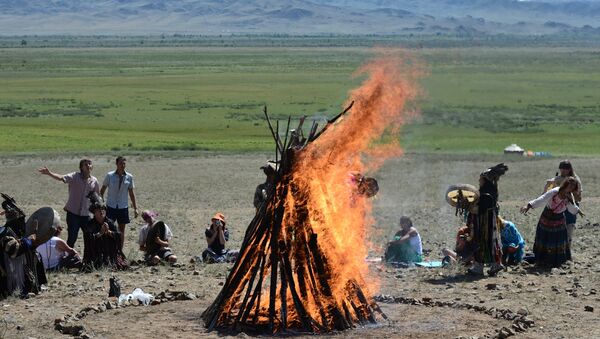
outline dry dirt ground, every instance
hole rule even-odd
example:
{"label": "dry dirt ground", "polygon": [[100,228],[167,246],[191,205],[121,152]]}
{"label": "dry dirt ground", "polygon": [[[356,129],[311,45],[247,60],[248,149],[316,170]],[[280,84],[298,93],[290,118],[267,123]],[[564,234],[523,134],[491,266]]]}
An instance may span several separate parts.
{"label": "dry dirt ground", "polygon": [[[104,270],[86,274],[75,272],[51,273],[46,291],[28,299],[9,298],[1,301],[0,334],[7,338],[54,338],[67,337],[54,329],[54,319],[76,314],[83,308],[107,301],[109,276],[119,276],[124,291],[130,293],[136,286],[154,294],[166,290],[192,292],[198,297],[194,300],[169,302],[153,306],[134,306],[89,314],[81,320],[69,323],[84,325],[86,336],[100,338],[164,338],[217,337],[218,333],[207,333],[198,317],[218,293],[230,266],[226,264],[209,265],[189,263],[192,256],[199,255],[205,244],[203,231],[213,213],[220,210],[227,216],[232,234],[231,248],[239,246],[244,231],[254,212],[251,202],[254,188],[263,178],[259,167],[269,156],[262,154],[241,155],[200,155],[192,157],[145,156],[129,157],[128,168],[135,176],[139,206],[157,210],[174,232],[172,247],[180,259],[181,267],[160,266],[154,268],[137,265],[127,272],[114,273]],[[371,272],[380,282],[379,294],[452,303],[458,307],[444,307],[390,303],[379,304],[390,320],[333,335],[345,337],[373,337],[442,338],[491,336],[504,326],[510,327],[512,322],[459,306],[471,305],[525,312],[535,325],[517,336],[525,338],[585,338],[600,337],[600,294],[599,230],[600,213],[597,207],[600,200],[600,158],[571,159],[584,184],[583,209],[587,216],[580,219],[573,251],[574,261],[562,268],[549,271],[522,265],[500,273],[498,277],[477,280],[469,279],[461,268],[426,269],[422,268],[398,269],[371,263]],[[427,260],[441,260],[440,248],[453,246],[455,233],[460,222],[443,198],[446,187],[454,183],[476,183],[480,170],[501,161],[508,163],[510,170],[500,183],[501,214],[516,223],[531,249],[539,210],[527,216],[519,215],[517,207],[541,192],[545,179],[553,175],[560,159],[527,160],[518,158],[424,155],[409,155],[389,161],[376,175],[382,188],[374,203],[374,216],[377,223],[370,234],[372,256],[382,255],[382,244],[393,236],[402,213],[412,217],[423,238]],[[55,172],[66,173],[77,169],[78,159],[70,157],[30,157],[1,158],[0,191],[13,195],[28,214],[47,204],[61,211],[67,195],[66,185],[35,173],[37,167],[47,165]],[[125,252],[129,259],[142,258],[135,243],[141,220],[137,219],[127,228]],[[100,179],[113,167],[113,157],[95,156],[94,174]],[[81,237],[76,248],[82,253]],[[586,306],[593,306],[593,312],[585,311]]]}

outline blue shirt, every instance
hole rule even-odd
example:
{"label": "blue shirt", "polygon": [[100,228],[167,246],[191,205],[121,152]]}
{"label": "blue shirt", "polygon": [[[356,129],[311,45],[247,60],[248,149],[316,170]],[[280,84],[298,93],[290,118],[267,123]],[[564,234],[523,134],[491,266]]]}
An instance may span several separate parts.
{"label": "blue shirt", "polygon": [[501,238],[502,246],[505,247],[511,246],[512,247],[520,247],[525,245],[525,241],[517,229],[514,223],[509,221],[504,221],[504,227],[501,232]]}
{"label": "blue shirt", "polygon": [[106,186],[108,188],[106,201],[107,206],[111,208],[119,209],[123,209],[128,207],[128,190],[134,188],[134,183],[133,176],[129,173],[125,171],[125,175],[121,176],[115,171],[108,172],[103,182],[103,186]]}

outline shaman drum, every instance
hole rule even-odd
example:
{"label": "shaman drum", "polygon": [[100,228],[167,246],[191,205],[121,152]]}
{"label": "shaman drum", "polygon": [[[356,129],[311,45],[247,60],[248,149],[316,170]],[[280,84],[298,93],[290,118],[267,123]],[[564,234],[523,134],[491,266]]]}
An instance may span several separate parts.
{"label": "shaman drum", "polygon": [[358,185],[358,190],[359,194],[364,195],[369,198],[374,196],[378,193],[379,189],[378,183],[376,179],[369,177],[363,177],[360,181]]}
{"label": "shaman drum", "polygon": [[[26,234],[30,235],[34,233],[36,234],[37,243],[41,244],[49,240],[55,233],[60,223],[60,217],[57,211],[50,207],[42,207],[29,216],[26,222]],[[35,230],[34,220],[38,220],[37,226],[37,230]]]}
{"label": "shaman drum", "polygon": [[467,184],[455,184],[457,185],[452,185],[447,189],[445,197],[447,202],[453,207],[466,208],[475,202],[479,199],[479,192],[477,188],[471,185]]}

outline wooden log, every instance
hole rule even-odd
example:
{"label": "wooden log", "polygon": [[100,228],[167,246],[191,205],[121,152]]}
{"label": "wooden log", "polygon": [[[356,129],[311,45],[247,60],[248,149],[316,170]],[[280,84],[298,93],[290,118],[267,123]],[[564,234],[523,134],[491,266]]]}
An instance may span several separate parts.
{"label": "wooden log", "polygon": [[362,324],[366,322],[366,317],[365,319],[364,313],[354,302],[353,300],[350,300],[350,304],[360,323]]}
{"label": "wooden log", "polygon": [[[267,260],[266,256],[263,252],[261,255],[262,259],[259,271],[259,279],[255,287],[250,301],[240,320],[241,323],[246,323],[248,317],[258,297],[258,304],[260,304],[260,295],[262,292],[262,283],[264,278],[264,274],[265,264]],[[253,321],[256,322],[256,320]]]}
{"label": "wooden log", "polygon": [[352,107],[354,103],[354,101],[352,101],[349,106],[348,106],[340,113],[331,119],[329,119],[326,125],[312,138],[308,141],[311,142],[317,139],[318,138],[332,125],[340,118],[348,112]]}
{"label": "wooden log", "polygon": [[267,121],[268,125],[269,128],[271,132],[277,147],[278,153],[282,152],[283,150],[283,145],[281,145],[281,142],[279,138],[278,134],[275,133],[269,117],[267,111],[267,106],[264,106],[263,111]]}
{"label": "wooden log", "polygon": [[[296,311],[299,317],[302,324],[306,331],[312,331],[314,326],[320,327],[320,325],[309,315],[301,301],[296,290],[295,283],[293,277],[293,273],[290,261],[288,255],[282,255],[282,262],[283,264],[282,268],[285,272],[289,286],[289,288]],[[285,249],[285,244],[283,244],[283,245]]]}
{"label": "wooden log", "polygon": [[[287,291],[288,285],[287,281],[288,281],[287,277],[284,271],[284,266],[280,271],[280,293],[281,311],[280,309],[281,317],[281,331],[285,332],[287,328]],[[280,256],[286,256],[287,254],[285,250],[285,244],[281,239],[279,242],[280,252]],[[284,264],[282,261],[282,267]]]}
{"label": "wooden log", "polygon": [[234,294],[242,283],[244,278],[252,266],[252,263],[256,261],[257,257],[249,254],[256,252],[257,248],[263,250],[264,245],[260,246],[255,242],[260,241],[259,245],[267,242],[269,238],[269,232],[260,232],[260,238],[255,240],[240,251],[240,256],[238,258],[221,291],[213,303],[202,315],[208,325],[208,329],[211,330],[216,326],[219,319],[224,310],[225,304],[232,302],[231,299]]}
{"label": "wooden log", "polygon": [[356,289],[356,294],[361,304],[365,305],[366,307],[365,311],[366,311],[365,317],[372,323],[376,323],[376,320],[368,302],[364,294],[361,289],[356,282],[353,282],[354,285]]}
{"label": "wooden log", "polygon": [[[260,268],[263,267],[264,255],[259,257],[259,265],[255,265],[249,281],[247,289],[246,288],[246,293],[242,302],[238,308],[238,313],[236,318],[234,322],[234,328],[236,328],[244,313],[252,290],[255,278]],[[251,309],[252,304],[247,308]]]}
{"label": "wooden log", "polygon": [[317,133],[318,123],[315,121],[314,120],[308,137],[306,142],[305,146],[309,143],[314,140],[315,134]]}

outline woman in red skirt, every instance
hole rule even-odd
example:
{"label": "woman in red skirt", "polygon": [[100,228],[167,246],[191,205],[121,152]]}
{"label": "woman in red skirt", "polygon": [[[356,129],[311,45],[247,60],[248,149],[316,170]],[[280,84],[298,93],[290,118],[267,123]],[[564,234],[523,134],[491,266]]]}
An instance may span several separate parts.
{"label": "woman in red skirt", "polygon": [[537,264],[541,266],[557,267],[571,259],[571,252],[569,244],[564,212],[568,211],[573,214],[577,214],[579,210],[572,193],[578,191],[578,184],[576,179],[572,177],[568,177],[563,182],[560,187],[553,188],[536,199],[532,200],[526,205],[521,208],[521,212],[525,214],[531,209],[545,206],[544,210],[541,215],[537,226],[534,247],[534,252]]}

